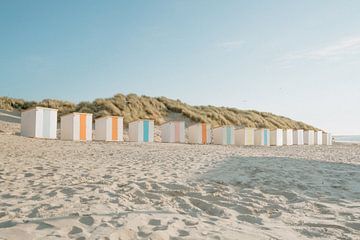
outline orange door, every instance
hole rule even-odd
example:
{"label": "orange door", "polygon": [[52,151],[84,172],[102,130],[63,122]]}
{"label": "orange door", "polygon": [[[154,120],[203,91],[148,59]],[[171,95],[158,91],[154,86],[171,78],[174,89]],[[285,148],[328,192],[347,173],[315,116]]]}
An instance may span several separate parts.
{"label": "orange door", "polygon": [[204,122],[202,125],[202,144],[206,144],[208,142],[206,141],[207,139],[206,125]]}
{"label": "orange door", "polygon": [[118,117],[112,117],[112,139],[113,141],[117,141],[118,139]]}
{"label": "orange door", "polygon": [[80,114],[80,140],[85,141],[86,141],[86,114]]}

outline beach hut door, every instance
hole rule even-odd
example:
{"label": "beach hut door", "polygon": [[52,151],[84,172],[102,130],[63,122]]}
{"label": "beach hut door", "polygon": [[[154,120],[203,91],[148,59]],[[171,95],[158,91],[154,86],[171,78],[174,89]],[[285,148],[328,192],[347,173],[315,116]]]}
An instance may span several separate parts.
{"label": "beach hut door", "polygon": [[144,120],[143,123],[143,140],[144,142],[148,142],[149,140],[149,122],[148,120]]}

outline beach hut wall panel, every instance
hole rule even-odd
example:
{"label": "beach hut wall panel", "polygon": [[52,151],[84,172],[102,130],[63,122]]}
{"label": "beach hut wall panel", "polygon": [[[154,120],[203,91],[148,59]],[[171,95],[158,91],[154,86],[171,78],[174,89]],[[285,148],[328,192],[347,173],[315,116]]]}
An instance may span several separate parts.
{"label": "beach hut wall panel", "polygon": [[262,146],[270,146],[270,130],[268,129],[256,129],[255,132],[255,145]]}
{"label": "beach hut wall panel", "polygon": [[188,140],[189,143],[198,144],[210,144],[211,142],[211,128],[210,124],[203,123],[199,123],[191,126],[187,128],[187,132]]}
{"label": "beach hut wall panel", "polygon": [[314,145],[314,131],[312,130],[306,130],[308,131],[304,131],[304,144],[307,145]]}
{"label": "beach hut wall panel", "polygon": [[154,140],[154,121],[145,119],[146,120],[139,120],[129,123],[129,141],[136,142],[153,142]]}
{"label": "beach hut wall panel", "polygon": [[99,118],[95,120],[95,140],[108,141],[123,141],[123,119],[122,117],[114,116],[109,116],[105,117]]}
{"label": "beach hut wall panel", "polygon": [[296,145],[304,145],[304,131],[302,130],[294,130],[293,133],[293,144]]}
{"label": "beach hut wall panel", "polygon": [[185,122],[181,121],[169,121],[171,122],[167,122],[161,125],[161,138],[162,142],[171,143],[185,143]]}
{"label": "beach hut wall panel", "polygon": [[234,127],[232,126],[224,126],[220,127],[213,129],[213,142],[214,144],[225,145],[233,145],[234,143]]}
{"label": "beach hut wall panel", "polygon": [[236,129],[234,134],[235,138],[235,145],[242,146],[247,146],[254,145],[254,137],[255,129],[253,128],[242,128],[240,129]]}
{"label": "beach hut wall panel", "polygon": [[291,129],[287,129],[283,131],[283,145],[293,145],[293,130]]}
{"label": "beach hut wall panel", "polygon": [[84,113],[70,113],[72,114],[68,114],[61,117],[61,139],[64,140],[85,141],[91,141],[92,139],[92,114]]}
{"label": "beach hut wall panel", "polygon": [[332,145],[332,137],[330,133],[323,133],[322,136],[322,141],[323,145]]}
{"label": "beach hut wall panel", "polygon": [[324,144],[322,142],[322,138],[323,132],[321,131],[315,131],[314,136],[314,144],[316,145],[320,145]]}
{"label": "beach hut wall panel", "polygon": [[273,146],[282,146],[283,144],[283,130],[281,129],[275,129],[270,132],[270,145]]}
{"label": "beach hut wall panel", "polygon": [[57,109],[48,108],[40,107],[36,107],[23,111],[21,114],[21,136],[27,137],[42,138],[52,139],[56,139],[57,131]]}

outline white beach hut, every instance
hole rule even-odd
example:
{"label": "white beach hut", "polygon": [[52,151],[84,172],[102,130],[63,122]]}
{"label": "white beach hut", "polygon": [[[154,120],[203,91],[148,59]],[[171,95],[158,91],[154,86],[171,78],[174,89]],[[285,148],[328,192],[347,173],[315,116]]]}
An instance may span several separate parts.
{"label": "white beach hut", "polygon": [[198,144],[210,144],[211,142],[211,128],[210,124],[202,123],[197,123],[199,124],[195,124],[187,128],[187,132],[188,140],[189,143]]}
{"label": "white beach hut", "polygon": [[106,117],[97,118],[95,121],[95,140],[108,141],[123,141],[123,117],[115,116],[104,116]]}
{"label": "white beach hut", "polygon": [[304,145],[304,130],[300,129],[298,129],[293,131],[293,144],[296,145]]}
{"label": "white beach hut", "polygon": [[166,122],[161,125],[161,141],[167,143],[185,143],[185,122],[183,121],[168,121],[170,122]]}
{"label": "white beach hut", "polygon": [[269,129],[261,128],[263,129],[256,129],[255,132],[255,145],[262,146],[270,146],[270,133]]}
{"label": "white beach hut", "polygon": [[323,132],[322,137],[322,141],[323,145],[332,145],[332,135],[329,133],[327,133]]}
{"label": "white beach hut", "polygon": [[304,144],[307,145],[314,145],[314,131],[312,130],[306,130],[308,131],[304,131]]}
{"label": "white beach hut", "polygon": [[136,142],[153,142],[154,140],[154,120],[144,119],[143,120],[139,120],[135,121],[129,123],[129,141]]}
{"label": "white beach hut", "polygon": [[213,129],[213,142],[214,144],[225,145],[232,145],[235,143],[234,140],[234,127],[232,126],[222,126]]}
{"label": "white beach hut", "polygon": [[270,145],[273,146],[282,146],[283,144],[283,130],[281,129],[274,129],[276,130],[271,130],[270,135]]}
{"label": "white beach hut", "polygon": [[42,138],[52,139],[56,139],[57,131],[57,109],[48,108],[42,107],[37,107],[29,109],[22,111],[21,116],[21,136],[27,137]]}
{"label": "white beach hut", "polygon": [[321,131],[315,131],[314,136],[314,144],[316,145],[320,145],[324,144],[322,142],[322,138],[323,132]]}
{"label": "white beach hut", "polygon": [[253,128],[242,128],[238,129],[235,129],[234,133],[235,139],[235,145],[241,146],[254,145],[254,137],[255,129]]}
{"label": "white beach hut", "polygon": [[78,113],[74,112],[76,113],[72,113],[62,116],[61,119],[61,139],[64,140],[85,141],[91,141],[92,139],[92,114],[84,113]]}
{"label": "white beach hut", "polygon": [[283,144],[286,145],[293,145],[293,130],[291,129],[287,129],[283,131]]}

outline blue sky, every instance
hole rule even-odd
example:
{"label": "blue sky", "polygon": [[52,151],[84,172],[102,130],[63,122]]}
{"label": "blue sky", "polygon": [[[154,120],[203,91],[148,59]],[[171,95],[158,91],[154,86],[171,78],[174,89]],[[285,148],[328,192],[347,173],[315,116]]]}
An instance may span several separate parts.
{"label": "blue sky", "polygon": [[110,97],[116,93],[133,93],[181,99],[189,104],[227,106],[271,112],[283,115],[312,124],[336,134],[360,134],[360,1],[331,1],[284,1],[280,0],[266,1],[217,0],[179,1],[164,0],[102,1],[49,1],[45,0],[27,1],[0,1],[0,95],[35,100],[50,98],[69,100],[76,102],[103,97]]}

